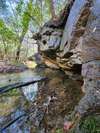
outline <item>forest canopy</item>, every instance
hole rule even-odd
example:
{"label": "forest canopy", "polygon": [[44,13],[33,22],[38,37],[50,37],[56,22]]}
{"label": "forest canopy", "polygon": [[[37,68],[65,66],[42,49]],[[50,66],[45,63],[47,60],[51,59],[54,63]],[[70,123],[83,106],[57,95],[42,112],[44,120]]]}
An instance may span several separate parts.
{"label": "forest canopy", "polygon": [[[58,15],[59,13],[63,8],[65,4],[63,4],[67,1],[63,0],[64,1],[58,0],[14,0],[16,1],[10,0],[1,0],[0,3],[0,59],[14,60],[18,61],[20,58],[21,51],[27,51],[27,48],[23,45],[22,44],[25,38],[26,34],[32,32],[30,33],[36,32],[40,29],[39,28],[43,26],[45,22],[46,22],[50,19],[52,19]],[[25,52],[24,52],[25,56],[27,53],[25,55]],[[13,59],[12,58],[13,56]]]}

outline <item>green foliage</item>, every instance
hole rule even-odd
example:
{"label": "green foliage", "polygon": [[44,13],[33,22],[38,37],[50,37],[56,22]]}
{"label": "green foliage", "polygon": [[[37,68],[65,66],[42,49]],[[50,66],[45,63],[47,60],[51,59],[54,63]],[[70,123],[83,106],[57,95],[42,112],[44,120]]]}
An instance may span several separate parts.
{"label": "green foliage", "polygon": [[98,116],[89,116],[83,121],[81,121],[80,128],[80,130],[84,133],[100,133],[100,116],[96,117]]}
{"label": "green foliage", "polygon": [[11,90],[9,92],[2,94],[2,98],[4,96],[19,96],[20,95],[20,91],[15,89]]}
{"label": "green foliage", "polygon": [[56,2],[55,7],[55,9],[57,16],[62,9],[63,9],[67,2],[67,0],[55,0],[55,4]]}
{"label": "green foliage", "polygon": [[[66,3],[66,0],[53,0],[54,5],[55,9],[56,15],[59,15],[60,12],[64,7]],[[50,4],[50,0],[45,0],[45,5],[48,9],[47,10],[48,15],[49,14],[50,17],[51,15]]]}
{"label": "green foliage", "polygon": [[24,3],[23,0],[20,0],[17,5],[16,8],[16,13],[17,15],[21,15]]}
{"label": "green foliage", "polygon": [[25,35],[28,29],[29,23],[31,18],[29,17],[31,16],[29,16],[27,11],[26,10],[23,14],[22,19],[22,31],[21,36],[24,34]]}
{"label": "green foliage", "polygon": [[100,133],[100,115],[91,115],[93,116],[88,116],[85,118],[81,119],[79,123],[74,127],[70,130],[69,129],[68,133]]}
{"label": "green foliage", "polygon": [[57,129],[56,133],[63,133],[63,130],[61,129]]}
{"label": "green foliage", "polygon": [[[23,40],[25,35],[27,32],[31,18],[28,14],[28,13],[31,14],[32,6],[31,7],[32,3],[32,1],[31,0],[27,3],[26,7],[22,0],[20,0],[18,4],[15,9],[16,10],[11,10],[13,11],[13,15],[14,16],[10,17],[9,22],[9,24],[6,24],[1,18],[0,21],[0,41],[2,49],[1,47],[0,51],[1,51],[5,50],[4,51],[3,53],[7,55],[6,57],[8,57],[9,53],[9,50],[12,51],[12,49],[14,50],[13,53],[15,54],[17,50],[19,50],[19,54],[20,54],[21,46],[22,48],[21,44]],[[12,55],[12,52],[10,52],[11,53]]]}
{"label": "green foliage", "polygon": [[8,27],[7,27],[2,19],[0,19],[0,35],[5,39],[12,40],[16,39],[16,34]]}
{"label": "green foliage", "polygon": [[7,9],[6,0],[0,0],[0,10],[1,12]]}
{"label": "green foliage", "polygon": [[[8,1],[11,6],[11,8],[13,15],[11,16],[9,16],[9,23],[6,23],[4,20],[0,19],[0,53],[4,54],[4,58],[6,53],[6,57],[10,56],[10,54],[17,59],[15,56],[16,53],[16,56],[20,56],[21,49],[22,47],[22,43],[25,36],[28,30],[31,29],[33,31],[38,31],[41,26],[47,21],[50,19],[51,15],[50,4],[50,0],[46,0],[42,1],[38,0],[29,0],[26,2],[22,0],[19,0],[15,8],[13,8],[12,2]],[[6,1],[4,0],[1,1],[3,2],[1,6],[6,8]],[[54,6],[55,8],[58,3],[55,0],[55,6]],[[57,8],[54,9],[57,10]],[[62,3],[64,2],[59,2]]]}
{"label": "green foliage", "polygon": [[48,15],[51,16],[50,4],[50,0],[45,0],[45,5],[48,9],[47,10]]}
{"label": "green foliage", "polygon": [[43,17],[41,11],[41,7],[37,4],[35,4],[34,8],[33,6],[32,14],[34,14],[35,21],[38,26],[41,26],[43,19]]}

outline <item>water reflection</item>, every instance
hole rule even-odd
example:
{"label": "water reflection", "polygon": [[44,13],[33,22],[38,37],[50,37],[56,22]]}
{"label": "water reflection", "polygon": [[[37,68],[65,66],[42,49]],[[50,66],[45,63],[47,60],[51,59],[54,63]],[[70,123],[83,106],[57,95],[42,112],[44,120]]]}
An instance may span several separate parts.
{"label": "water reflection", "polygon": [[11,83],[12,84],[18,82],[22,82],[20,81],[24,82],[32,80],[35,80],[39,78],[40,76],[35,73],[34,71],[28,70],[20,73],[8,74],[0,74],[0,87],[7,85]]}
{"label": "water reflection", "polygon": [[33,101],[37,93],[38,89],[38,83],[33,84],[35,85],[30,85],[26,87],[22,87],[24,88],[22,90],[27,99],[28,100]]}
{"label": "water reflection", "polygon": [[[14,121],[15,119],[16,121],[7,127],[6,126],[6,125],[3,125],[1,132],[4,133],[12,133],[13,130],[14,132],[15,133],[24,133],[22,132],[26,133],[29,133],[30,131],[30,126],[28,125],[26,126],[27,123],[26,122],[27,119],[25,118],[28,118],[23,115],[25,112],[20,110],[17,110],[11,114],[10,114],[9,118],[10,116],[10,121]],[[19,116],[20,118],[20,119],[16,120]],[[5,126],[6,127],[4,130],[3,127]],[[21,118],[20,115],[21,116],[22,116]],[[6,118],[7,120],[7,117]]]}
{"label": "water reflection", "polygon": [[[11,132],[18,133],[30,133],[30,129],[32,125],[30,125],[27,121],[28,116],[23,114],[26,114],[25,111],[28,107],[31,101],[33,101],[37,93],[38,89],[38,83],[34,83],[36,84],[29,85],[29,86],[18,89],[15,89],[8,92],[2,95],[0,95],[0,129],[2,133],[13,133]],[[13,83],[21,81],[27,81],[34,80],[38,79],[39,75],[38,77],[33,71],[27,71],[17,74],[12,74],[0,75],[0,87],[6,85],[10,84],[8,83]],[[27,103],[28,101],[28,105]],[[18,121],[17,119],[18,117]],[[11,123],[12,121],[12,125]],[[15,120],[17,121],[14,121]]]}

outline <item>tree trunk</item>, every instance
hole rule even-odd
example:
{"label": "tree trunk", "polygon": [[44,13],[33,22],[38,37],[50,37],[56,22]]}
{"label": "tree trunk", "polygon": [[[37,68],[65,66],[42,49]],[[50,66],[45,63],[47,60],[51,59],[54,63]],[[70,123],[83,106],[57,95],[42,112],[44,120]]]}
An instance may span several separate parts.
{"label": "tree trunk", "polygon": [[18,45],[17,51],[16,54],[16,61],[19,61],[20,57],[21,45],[22,44]]}
{"label": "tree trunk", "polygon": [[20,58],[21,46],[22,43],[25,35],[25,33],[23,34],[22,35],[19,39],[19,44],[17,48],[16,57],[16,61],[19,61]]}
{"label": "tree trunk", "polygon": [[54,1],[52,0],[50,0],[50,10],[52,19],[53,21],[56,17],[55,9],[54,5]]}

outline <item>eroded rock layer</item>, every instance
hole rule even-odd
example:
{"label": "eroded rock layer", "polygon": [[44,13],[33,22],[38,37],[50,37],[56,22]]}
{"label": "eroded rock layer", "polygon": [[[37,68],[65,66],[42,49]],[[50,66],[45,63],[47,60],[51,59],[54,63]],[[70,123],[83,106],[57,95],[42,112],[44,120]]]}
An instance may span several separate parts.
{"label": "eroded rock layer", "polygon": [[65,18],[63,24],[61,19],[61,23],[64,26],[60,26],[60,21],[58,18],[59,24],[59,26],[56,19],[56,23],[50,21],[41,28],[40,33],[38,33],[38,37],[37,37],[39,48],[40,53],[41,51],[43,61],[46,65],[52,68],[61,69],[67,74],[70,74],[70,72],[78,73],[82,72],[82,75],[84,79],[84,84],[82,88],[85,93],[85,96],[80,100],[79,104],[77,108],[76,107],[73,114],[78,114],[82,116],[84,114],[91,108],[91,110],[98,105],[100,110],[100,0],[76,0],[72,1],[69,1],[69,2],[64,10],[64,12],[68,12],[66,14],[66,25],[65,22]]}
{"label": "eroded rock layer", "polygon": [[[52,56],[54,53],[56,62],[58,65],[58,66],[64,69],[71,69],[74,65],[75,64],[82,64],[81,49],[82,38],[81,38],[84,33],[88,19],[88,17],[90,13],[91,1],[84,0],[80,1],[78,0],[74,1],[70,0],[72,1],[69,1],[64,10],[61,15],[62,16],[57,19],[59,20],[51,21],[50,21],[43,26],[38,34],[38,40],[40,51],[42,51],[42,53],[45,53],[49,51],[53,50]],[[64,23],[62,23],[62,19],[65,23],[65,18],[66,20],[66,24]],[[61,24],[63,25],[61,28]],[[59,21],[59,25],[58,23]],[[48,56],[47,54],[46,56]]]}

